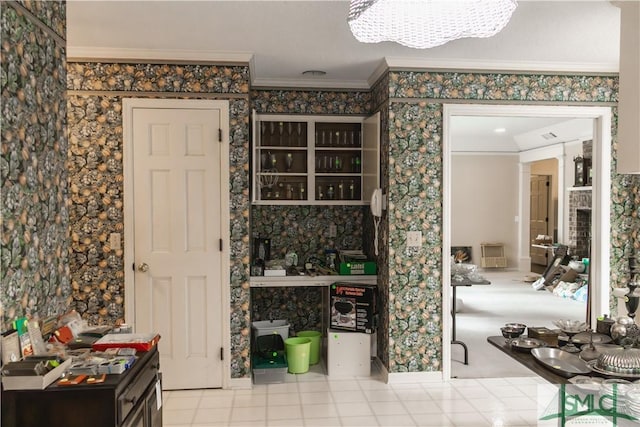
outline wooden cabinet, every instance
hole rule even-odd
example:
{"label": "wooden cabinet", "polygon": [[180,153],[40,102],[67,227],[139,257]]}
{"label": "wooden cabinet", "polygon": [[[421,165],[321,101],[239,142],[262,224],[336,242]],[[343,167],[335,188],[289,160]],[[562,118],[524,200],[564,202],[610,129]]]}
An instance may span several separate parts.
{"label": "wooden cabinet", "polygon": [[[379,174],[369,173],[372,163],[379,163],[379,133],[373,138],[363,138],[364,117],[254,115],[252,162],[252,199],[254,204],[327,204],[344,205],[363,204],[369,197],[362,188],[378,187]],[[370,164],[365,169],[365,160]]]}
{"label": "wooden cabinet", "polygon": [[43,390],[20,390],[2,391],[1,408],[1,426],[6,427],[87,427],[162,427],[162,409],[157,407],[157,392],[161,378],[159,370],[159,354],[155,346],[150,352],[138,353],[139,358],[129,370],[119,375],[108,375],[105,383],[94,385],[82,384],[75,386],[57,386],[55,383]]}

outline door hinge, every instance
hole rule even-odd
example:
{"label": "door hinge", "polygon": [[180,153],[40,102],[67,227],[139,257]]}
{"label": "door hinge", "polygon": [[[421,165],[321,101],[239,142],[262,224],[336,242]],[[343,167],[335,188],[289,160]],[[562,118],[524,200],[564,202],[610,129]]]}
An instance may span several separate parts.
{"label": "door hinge", "polygon": [[222,251],[223,251],[223,239],[219,239],[219,250]]}
{"label": "door hinge", "polygon": [[135,273],[135,263],[136,262],[132,263],[132,269]]}
{"label": "door hinge", "polygon": [[224,358],[224,349],[222,346],[220,349],[220,360],[222,360],[223,362]]}
{"label": "door hinge", "polygon": [[549,222],[549,218],[547,216],[545,219],[545,222]]}
{"label": "door hinge", "polygon": [[222,142],[222,130],[223,129],[219,128],[218,133],[219,142]]}
{"label": "door hinge", "polygon": [[547,180],[545,184],[548,188],[550,186],[550,182],[548,181]]}

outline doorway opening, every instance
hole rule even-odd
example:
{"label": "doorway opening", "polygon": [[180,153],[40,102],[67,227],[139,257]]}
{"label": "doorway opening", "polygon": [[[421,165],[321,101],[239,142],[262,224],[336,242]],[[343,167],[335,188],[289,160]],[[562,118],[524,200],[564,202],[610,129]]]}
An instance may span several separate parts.
{"label": "doorway opening", "polygon": [[[456,105],[444,105],[443,180],[444,184],[443,227],[443,253],[450,253],[451,248],[465,243],[452,240],[453,232],[452,209],[453,197],[452,174],[457,173],[452,169],[454,152],[452,138],[456,117],[493,118],[499,117],[524,118],[588,119],[592,125],[593,133],[592,172],[593,178],[592,197],[590,277],[591,282],[598,285],[592,287],[588,300],[589,308],[580,320],[586,320],[587,313],[608,313],[609,290],[607,285],[609,273],[609,199],[611,160],[611,110],[607,107],[502,106],[496,105]],[[547,145],[504,155],[517,156],[516,166],[512,167],[511,180],[517,182],[517,194],[509,201],[501,204],[511,214],[502,220],[502,227],[515,230],[515,238],[505,246],[511,248],[509,267],[514,272],[524,275],[530,272],[530,182],[532,163],[543,159],[558,159],[558,199],[557,240],[565,240],[568,235],[566,214],[569,192],[566,188],[574,184],[564,175],[573,173],[565,164],[572,161],[572,154],[562,145]],[[452,372],[451,317],[443,316],[443,378],[451,378]],[[448,259],[443,259],[443,313],[451,313],[451,265]],[[486,173],[494,173],[495,169],[485,168]],[[473,363],[473,353],[469,353],[469,361]],[[490,335],[501,335],[499,329]],[[596,324],[593,317],[591,323]]]}

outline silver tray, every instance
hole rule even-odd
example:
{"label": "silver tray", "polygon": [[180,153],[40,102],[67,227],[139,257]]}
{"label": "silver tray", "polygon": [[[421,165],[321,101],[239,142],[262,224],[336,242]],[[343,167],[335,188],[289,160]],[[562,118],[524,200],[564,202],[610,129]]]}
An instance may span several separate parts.
{"label": "silver tray", "polygon": [[535,348],[542,347],[546,346],[546,342],[542,340],[534,338],[522,337],[513,340],[511,344],[512,348],[519,351],[528,352]]}
{"label": "silver tray", "polygon": [[640,374],[628,374],[609,371],[600,368],[596,366],[597,360],[593,360],[588,362],[587,363],[588,367],[594,372],[604,375],[608,377],[613,377],[629,379],[640,379]]}
{"label": "silver tray", "polygon": [[569,378],[579,374],[588,374],[592,372],[592,370],[587,363],[574,354],[556,348],[542,347],[531,349],[531,353],[537,361],[548,369],[562,376]]}
{"label": "silver tray", "polygon": [[[582,332],[577,334],[573,337],[572,342],[577,345],[586,344],[590,342],[589,332]],[[609,336],[604,334],[593,333],[593,344],[603,344],[610,343],[613,339]],[[565,335],[559,335],[558,339],[561,341],[568,341],[568,337]]]}

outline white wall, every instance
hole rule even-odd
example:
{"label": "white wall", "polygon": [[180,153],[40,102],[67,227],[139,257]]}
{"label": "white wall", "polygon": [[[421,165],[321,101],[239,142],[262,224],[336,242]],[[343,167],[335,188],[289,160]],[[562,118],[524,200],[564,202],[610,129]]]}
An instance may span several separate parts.
{"label": "white wall", "polygon": [[518,169],[519,159],[517,155],[498,155],[458,154],[452,153],[451,184],[452,188],[451,205],[451,246],[472,246],[472,262],[480,266],[481,249],[479,245],[483,242],[504,244],[509,268],[518,268],[518,224],[514,221],[518,211]]}

